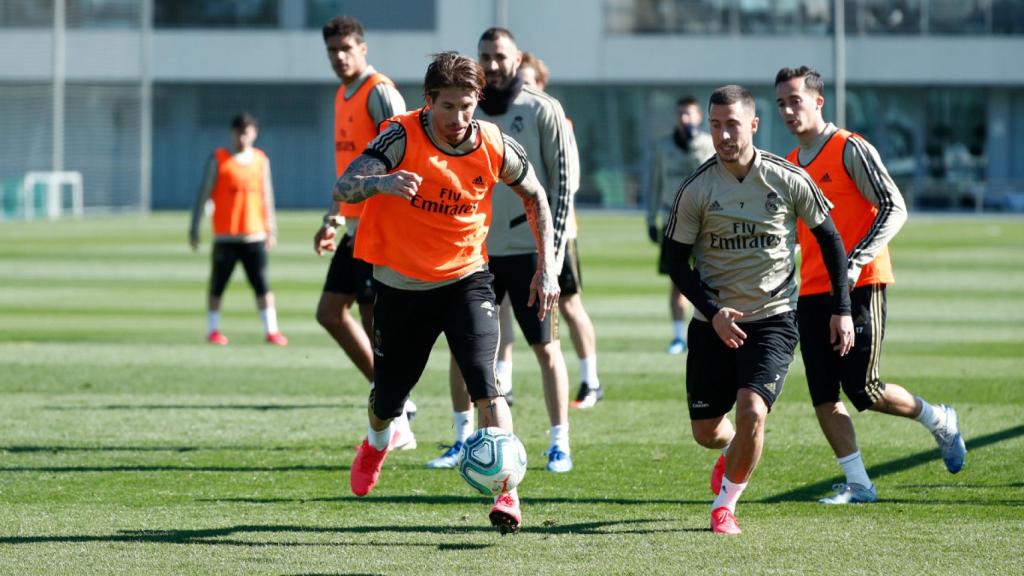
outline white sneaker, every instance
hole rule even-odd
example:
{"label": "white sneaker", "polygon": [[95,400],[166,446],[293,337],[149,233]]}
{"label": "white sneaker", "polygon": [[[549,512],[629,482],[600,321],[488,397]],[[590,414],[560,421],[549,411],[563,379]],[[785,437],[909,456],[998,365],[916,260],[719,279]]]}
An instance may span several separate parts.
{"label": "white sneaker", "polygon": [[943,410],[945,414],[945,424],[933,431],[933,435],[940,448],[944,463],[949,472],[955,474],[962,469],[967,451],[966,447],[958,426],[958,416],[956,412],[951,406],[939,405],[934,408]]}
{"label": "white sneaker", "polygon": [[414,434],[411,429],[407,426],[396,426],[393,430],[389,446],[389,450],[414,450],[417,446],[417,442]]}
{"label": "white sneaker", "polygon": [[877,501],[877,493],[874,484],[868,488],[858,484],[850,484],[840,483],[833,486],[836,494],[832,496],[820,499],[818,503],[832,505],[867,503],[872,503]]}
{"label": "white sneaker", "polygon": [[458,462],[458,458],[463,446],[463,442],[457,441],[452,445],[447,447],[446,451],[439,457],[427,462],[426,467],[433,469],[442,469],[455,468]]}

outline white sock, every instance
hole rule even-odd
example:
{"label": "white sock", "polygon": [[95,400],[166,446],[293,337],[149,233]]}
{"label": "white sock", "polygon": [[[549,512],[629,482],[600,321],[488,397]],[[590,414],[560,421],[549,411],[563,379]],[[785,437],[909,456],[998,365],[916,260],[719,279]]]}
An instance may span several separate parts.
{"label": "white sock", "polygon": [[596,355],[585,358],[579,358],[581,380],[586,383],[589,389],[596,389],[600,387],[600,382],[597,373],[597,360]]}
{"label": "white sock", "polygon": [[392,432],[390,424],[387,428],[381,431],[377,431],[368,426],[367,440],[370,445],[377,450],[383,450],[389,447]]}
{"label": "white sock", "polygon": [[724,506],[732,512],[735,512],[735,508],[738,500],[748,483],[733,483],[727,478],[723,478],[722,488],[712,505],[712,511]]}
{"label": "white sock", "polygon": [[473,432],[474,426],[473,409],[465,412],[453,412],[453,418],[455,430],[455,442],[465,442]]}
{"label": "white sock", "polygon": [[721,449],[721,453],[723,456],[727,455],[729,447],[731,446],[731,440]]}
{"label": "white sock", "polygon": [[673,321],[674,339],[681,340],[685,340],[685,321],[679,320],[681,321]]}
{"label": "white sock", "polygon": [[556,447],[567,454],[570,454],[569,439],[569,425],[567,424],[551,426],[549,431],[551,442],[551,447],[554,448]]}
{"label": "white sock", "polygon": [[865,468],[860,452],[856,451],[848,456],[837,458],[837,462],[841,467],[846,477],[846,484],[857,484],[866,488],[870,488],[872,484]]}
{"label": "white sock", "polygon": [[278,327],[276,309],[272,307],[267,308],[259,311],[264,327],[266,334],[278,333]]}
{"label": "white sock", "polygon": [[208,332],[219,331],[220,315],[220,310],[207,310],[207,316]]}
{"label": "white sock", "polygon": [[915,419],[921,423],[931,432],[935,432],[935,430],[945,424],[945,411],[936,409],[921,397],[915,397],[921,403],[921,411]]}
{"label": "white sock", "polygon": [[498,380],[499,387],[502,393],[506,394],[512,390],[512,361],[497,360],[495,369]]}

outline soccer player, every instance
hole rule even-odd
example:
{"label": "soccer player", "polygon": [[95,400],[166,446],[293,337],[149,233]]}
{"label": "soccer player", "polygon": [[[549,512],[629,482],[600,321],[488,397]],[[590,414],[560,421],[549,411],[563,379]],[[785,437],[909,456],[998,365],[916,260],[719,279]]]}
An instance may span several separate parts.
{"label": "soccer player", "polygon": [[[767,415],[782,389],[797,342],[795,250],[798,218],[806,223],[820,246],[833,291],[827,305],[829,327],[825,334],[840,357],[848,352],[853,340],[849,293],[846,289],[846,257],[840,237],[828,214],[831,205],[807,174],[789,162],[754,147],[752,141],[759,124],[752,95],[744,87],[729,85],[716,89],[710,97],[709,120],[716,154],[682,183],[666,226],[666,248],[671,266],[670,277],[697,309],[688,330],[690,348],[686,368],[687,399],[694,439],[704,447],[725,451],[712,472],[712,489],[717,495],[711,508],[711,530],[717,533],[740,534],[734,508],[761,456]],[[726,415],[736,405],[735,428]],[[696,269],[689,266],[692,253]]]}
{"label": "soccer player", "polygon": [[[334,200],[351,203],[367,200],[354,254],[374,265],[373,274],[379,285],[374,313],[375,388],[370,397],[368,436],[361,445],[351,467],[351,489],[358,496],[366,495],[376,483],[389,445],[391,420],[401,414],[407,396],[420,378],[435,340],[443,332],[479,413],[480,425],[513,430],[512,416],[495,380],[494,359],[499,338],[495,300],[484,243],[492,216],[496,182],[504,181],[521,200],[539,254],[530,284],[529,302],[542,320],[558,299],[551,216],[543,190],[521,146],[492,123],[472,119],[484,85],[484,70],[474,61],[452,51],[435,55],[424,79],[425,107],[393,118],[363,153],[351,163],[334,187]],[[522,520],[518,496],[515,490],[498,495],[490,514],[491,522],[504,532],[516,530]]]}
{"label": "soccer player", "polygon": [[[575,210],[575,195],[579,188],[580,179],[578,147],[572,127],[572,122],[567,118],[566,130],[569,142],[568,155],[571,170],[569,180],[571,198],[566,233],[565,255],[559,278],[560,289],[559,310],[566,319],[570,335],[580,366],[581,384],[575,400],[569,405],[573,408],[582,409],[591,408],[604,397],[597,371],[596,335],[593,324],[582,302],[582,276],[577,246],[578,226]],[[523,52],[518,74],[524,85],[544,92],[549,78],[549,69],[541,59],[528,52]],[[499,359],[503,356],[504,350],[499,348]]]}
{"label": "soccer player", "polygon": [[918,420],[931,432],[940,447],[945,466],[953,474],[962,468],[967,449],[958,428],[957,412],[950,406],[933,405],[897,385],[883,382],[878,375],[886,315],[886,286],[894,281],[887,245],[907,220],[906,204],[871,143],[823,119],[824,83],[815,69],[805,67],[780,69],[775,80],[778,110],[788,130],[797,138],[799,145],[787,157],[807,171],[834,205],[831,214],[842,237],[849,262],[845,275],[850,294],[855,325],[855,340],[850,354],[841,358],[825,345],[830,289],[819,250],[804,227],[800,228],[798,237],[803,252],[798,313],[801,348],[811,398],[820,427],[829,442],[847,481],[836,486],[836,494],[819,501],[825,504],[869,503],[877,499],[876,489],[867,474],[857,443],[853,423],[839,394],[841,387],[858,411],[870,410]]}
{"label": "soccer player", "polygon": [[[319,256],[326,251],[334,251],[316,311],[317,321],[333,338],[372,386],[373,382],[373,359],[370,342],[374,296],[371,265],[353,257],[353,246],[363,204],[332,204],[314,238],[314,249]],[[338,177],[377,134],[377,128],[384,120],[406,111],[405,102],[392,81],[369,65],[367,59],[368,49],[360,22],[352,17],[338,15],[323,25],[322,33],[330,66],[341,81],[335,97],[335,164]],[[409,415],[415,411],[412,401],[395,423],[394,448],[405,450],[416,448],[416,440],[408,421]],[[358,303],[362,326],[353,318],[350,311],[353,303]],[[337,231],[343,224],[346,232],[338,240]]]}
{"label": "soccer player", "polygon": [[[539,91],[524,86],[516,74],[521,56],[510,31],[500,28],[490,28],[481,35],[478,45],[478,59],[486,74],[486,86],[475,117],[494,123],[522,144],[532,165],[538,170],[538,179],[549,193],[554,232],[554,260],[561,268],[570,201],[568,139],[564,114],[558,101]],[[486,243],[490,270],[494,277],[494,289],[499,303],[507,293],[520,328],[539,362],[550,425],[550,445],[546,470],[553,472],[568,472],[573,466],[570,454],[568,411],[568,374],[558,338],[556,315],[542,316],[531,296],[530,281],[538,262],[538,255],[521,201],[500,182],[494,194],[493,217]],[[426,464],[433,469],[454,467],[461,445],[473,430],[471,405],[457,367],[453,361],[449,373],[455,425],[455,442],[444,454]]]}
{"label": "soccer player", "polygon": [[207,306],[208,342],[217,345],[228,345],[228,339],[220,330],[220,309],[222,297],[236,264],[240,259],[256,298],[256,303],[264,326],[266,343],[286,347],[288,339],[279,331],[274,296],[270,288],[267,270],[267,252],[276,245],[276,223],[270,161],[263,151],[254,147],[258,134],[257,120],[244,112],[233,119],[230,128],[232,149],[217,148],[207,164],[201,187],[192,209],[189,240],[194,252],[199,246],[199,224],[208,201],[212,201],[214,209],[212,219],[214,239],[212,254],[212,267]]}
{"label": "soccer player", "polygon": [[[653,243],[660,243],[658,273],[668,275],[670,267],[664,245],[665,238],[659,225],[659,218],[663,223],[669,216],[679,183],[691,174],[715,152],[710,135],[702,131],[703,114],[697,100],[691,96],[684,96],[677,101],[675,128],[671,134],[658,139],[653,143],[649,153],[646,187],[647,212],[646,217],[649,238]],[[673,324],[673,337],[667,349],[668,354],[677,355],[686,351],[685,321],[688,305],[686,300],[674,283],[669,281],[669,306]]]}

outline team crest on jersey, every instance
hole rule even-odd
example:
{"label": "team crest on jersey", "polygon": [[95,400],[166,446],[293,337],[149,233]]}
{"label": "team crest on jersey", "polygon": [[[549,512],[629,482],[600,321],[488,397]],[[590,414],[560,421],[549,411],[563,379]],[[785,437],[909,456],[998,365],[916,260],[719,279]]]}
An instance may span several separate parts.
{"label": "team crest on jersey", "polygon": [[716,212],[721,211],[724,209],[722,207],[716,199],[715,201],[713,201],[709,208],[709,212]]}
{"label": "team crest on jersey", "polygon": [[516,115],[510,127],[510,134],[516,134],[521,132],[524,128],[524,118],[520,115]]}
{"label": "team crest on jersey", "polygon": [[773,213],[778,212],[780,208],[779,203],[779,195],[773,191],[768,193],[765,205],[766,210]]}

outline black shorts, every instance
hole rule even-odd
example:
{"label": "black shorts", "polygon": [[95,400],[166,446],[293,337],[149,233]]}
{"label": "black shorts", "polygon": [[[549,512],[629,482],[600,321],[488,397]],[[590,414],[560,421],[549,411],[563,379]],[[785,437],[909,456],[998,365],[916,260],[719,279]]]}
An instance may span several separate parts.
{"label": "black shorts", "polygon": [[728,413],[736,402],[738,389],[749,388],[763,398],[770,409],[781,393],[798,340],[796,313],[791,311],[757,321],[738,323],[748,337],[739,349],[730,349],[721,340],[709,322],[694,319],[689,323],[688,336],[689,349],[686,367],[686,383],[688,407],[691,420],[714,418]]}
{"label": "black shorts", "polygon": [[230,279],[237,262],[241,261],[249,282],[257,296],[261,297],[270,291],[267,269],[267,257],[264,241],[248,242],[214,241],[212,255],[212,268],[209,289],[210,295],[218,298],[222,296]]}
{"label": "black shorts", "polygon": [[574,295],[582,291],[582,279],[576,239],[569,239],[566,243],[563,266],[558,278],[561,297]]}
{"label": "black shorts", "polygon": [[869,408],[881,397],[885,387],[879,376],[881,346],[884,336],[886,316],[886,292],[884,284],[874,284],[856,288],[850,293],[854,326],[854,346],[845,357],[840,357],[829,341],[829,324],[832,313],[832,303],[830,294],[803,296],[798,299],[798,311],[801,351],[812,402],[815,406],[840,401],[840,386],[859,412]]}
{"label": "black shorts", "polygon": [[531,294],[530,285],[536,270],[538,254],[531,254],[494,257],[490,257],[489,268],[494,277],[494,292],[496,296],[496,302],[501,302],[507,293],[517,321],[529,345],[544,344],[557,340],[557,313],[548,313],[542,321],[537,318],[540,302],[535,300],[533,306],[527,306]]}
{"label": "black shorts", "polygon": [[376,303],[374,309],[374,378],[373,411],[381,420],[400,416],[410,392],[421,377],[434,344],[441,333],[445,334],[448,344],[465,380],[470,396],[474,401],[501,396],[495,377],[495,364],[499,335],[499,322],[492,285],[493,277],[489,272],[478,272],[453,284],[425,291],[400,290],[378,283]]}
{"label": "black shorts", "polygon": [[372,265],[353,256],[354,238],[346,233],[340,240],[331,260],[324,286],[322,291],[327,293],[355,295],[357,302],[361,304],[370,304],[374,302],[375,295],[372,274]]}

